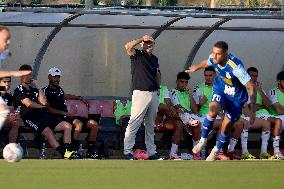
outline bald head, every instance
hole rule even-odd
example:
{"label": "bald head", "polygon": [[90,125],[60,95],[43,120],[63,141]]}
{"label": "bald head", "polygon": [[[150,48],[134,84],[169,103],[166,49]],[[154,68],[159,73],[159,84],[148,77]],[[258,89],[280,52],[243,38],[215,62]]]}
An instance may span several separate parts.
{"label": "bald head", "polygon": [[2,53],[5,49],[9,47],[10,41],[10,33],[8,28],[4,26],[0,26],[0,53]]}

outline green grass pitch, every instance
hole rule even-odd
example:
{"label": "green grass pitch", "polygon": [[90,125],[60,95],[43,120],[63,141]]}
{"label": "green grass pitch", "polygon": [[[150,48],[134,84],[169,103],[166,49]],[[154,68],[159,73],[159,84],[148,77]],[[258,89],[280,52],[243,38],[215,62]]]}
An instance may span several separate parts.
{"label": "green grass pitch", "polygon": [[89,188],[96,189],[107,189],[111,188],[116,189],[169,189],[173,188],[180,189],[218,188],[239,189],[284,188],[284,161],[219,161],[215,162],[195,161],[136,161],[114,160],[23,160],[18,163],[9,163],[0,159],[0,189],[85,189]]}

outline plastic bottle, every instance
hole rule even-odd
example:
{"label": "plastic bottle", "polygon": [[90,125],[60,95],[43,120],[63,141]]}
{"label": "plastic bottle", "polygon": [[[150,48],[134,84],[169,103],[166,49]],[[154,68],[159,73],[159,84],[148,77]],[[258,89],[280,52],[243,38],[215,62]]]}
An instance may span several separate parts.
{"label": "plastic bottle", "polygon": [[40,150],[40,159],[46,159],[46,144],[47,143],[43,142]]}
{"label": "plastic bottle", "polygon": [[83,158],[84,153],[83,152],[83,147],[82,143],[80,143],[78,151],[78,154],[80,158]]}
{"label": "plastic bottle", "polygon": [[200,153],[202,161],[203,160],[207,159],[206,158],[206,150],[204,149],[202,149]]}

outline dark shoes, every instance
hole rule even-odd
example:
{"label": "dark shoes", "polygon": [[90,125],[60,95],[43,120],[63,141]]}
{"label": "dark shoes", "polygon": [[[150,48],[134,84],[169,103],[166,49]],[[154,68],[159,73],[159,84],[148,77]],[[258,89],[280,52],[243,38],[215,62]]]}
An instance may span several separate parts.
{"label": "dark shoes", "polygon": [[134,156],[130,153],[126,154],[124,156],[125,161],[126,160],[134,160]]}
{"label": "dark shoes", "polygon": [[147,159],[152,160],[164,160],[164,158],[163,158],[157,153],[154,154],[148,157],[150,158]]}
{"label": "dark shoes", "polygon": [[86,158],[91,159],[99,159],[99,156],[97,155],[95,151],[87,151],[86,156]]}

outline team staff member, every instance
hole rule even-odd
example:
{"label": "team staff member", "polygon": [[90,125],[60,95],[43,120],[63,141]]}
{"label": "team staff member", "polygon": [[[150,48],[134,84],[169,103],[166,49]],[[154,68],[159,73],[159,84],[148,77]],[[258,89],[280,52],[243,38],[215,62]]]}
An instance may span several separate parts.
{"label": "team staff member", "polygon": [[[69,94],[65,94],[63,90],[60,86],[61,71],[57,68],[53,67],[49,71],[48,75],[49,85],[43,88],[43,90],[47,100],[47,111],[57,118],[62,121],[66,121],[74,126],[74,130],[72,138],[73,150],[79,151],[79,139],[82,128],[84,125],[88,130],[88,136],[87,140],[88,144],[88,149],[86,157],[92,159],[96,159],[97,155],[94,149],[95,147],[95,143],[98,131],[97,122],[91,119],[86,118],[78,116],[74,116],[72,113],[67,110],[67,106],[65,104],[65,99],[81,100],[85,103],[88,103],[81,98],[81,97]],[[75,157],[79,159],[83,158],[80,153],[75,153]]]}
{"label": "team staff member", "polygon": [[[36,133],[41,135],[45,137],[50,145],[50,146],[54,148],[63,155],[65,159],[69,159],[73,157],[74,151],[69,151],[69,147],[71,142],[71,133],[72,127],[69,123],[65,122],[60,122],[59,120],[55,119],[46,112],[46,99],[42,91],[40,90],[36,81],[32,81],[32,74],[21,77],[21,84],[15,89],[13,99],[13,103],[15,107],[20,106],[20,113],[22,118],[25,125],[32,128]],[[63,131],[63,138],[64,146],[60,146],[53,135],[53,131]],[[32,71],[31,65],[22,65],[19,70],[27,70]]]}
{"label": "team staff member", "polygon": [[[132,103],[130,120],[126,129],[124,143],[124,151],[125,159],[132,160],[134,159],[132,149],[135,143],[136,134],[144,119],[145,129],[145,140],[147,151],[150,154],[149,159],[160,159],[159,155],[156,151],[156,146],[154,143],[154,131],[156,114],[158,109],[159,101],[158,95],[158,91],[160,84],[160,79],[158,59],[152,52],[154,48],[155,42],[151,36],[146,35],[141,38],[130,41],[125,46],[127,53],[130,57],[131,61],[132,87],[133,91],[132,98]],[[139,44],[141,44],[143,50],[133,48]]]}

